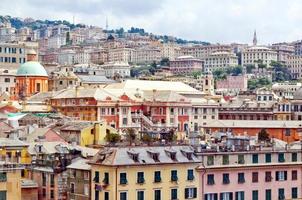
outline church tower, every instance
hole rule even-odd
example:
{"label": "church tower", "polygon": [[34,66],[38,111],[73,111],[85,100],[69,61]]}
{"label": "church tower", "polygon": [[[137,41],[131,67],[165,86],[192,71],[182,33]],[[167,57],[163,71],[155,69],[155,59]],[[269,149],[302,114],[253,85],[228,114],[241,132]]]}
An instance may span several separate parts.
{"label": "church tower", "polygon": [[256,46],[257,44],[257,40],[256,29],[254,32],[253,42],[253,46]]}

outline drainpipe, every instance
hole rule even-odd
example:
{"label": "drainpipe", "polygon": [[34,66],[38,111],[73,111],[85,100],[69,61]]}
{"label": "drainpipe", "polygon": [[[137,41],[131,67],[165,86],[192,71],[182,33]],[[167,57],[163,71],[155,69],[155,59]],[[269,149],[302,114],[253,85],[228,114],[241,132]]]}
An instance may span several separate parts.
{"label": "drainpipe", "polygon": [[118,194],[118,190],[117,192],[118,188],[118,184],[117,177],[117,173],[118,167],[116,167],[115,174],[116,179],[115,177],[116,180],[114,181],[116,182],[115,185],[116,186],[115,189],[115,200],[119,199],[117,198]]}
{"label": "drainpipe", "polygon": [[204,179],[206,172],[206,168],[204,164],[204,155],[202,158],[202,164],[201,164],[203,168],[201,172],[202,174],[202,189],[201,200],[205,200],[204,197],[204,187],[205,187],[204,183]]}

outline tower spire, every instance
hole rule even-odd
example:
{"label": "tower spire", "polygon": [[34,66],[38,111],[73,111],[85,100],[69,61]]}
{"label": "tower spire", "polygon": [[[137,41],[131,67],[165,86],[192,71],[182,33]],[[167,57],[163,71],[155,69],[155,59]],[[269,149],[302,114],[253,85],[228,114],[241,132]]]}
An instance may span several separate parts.
{"label": "tower spire", "polygon": [[257,44],[257,38],[256,29],[254,32],[253,43],[253,45],[256,46]]}
{"label": "tower spire", "polygon": [[106,15],[106,30],[108,30],[108,17]]}

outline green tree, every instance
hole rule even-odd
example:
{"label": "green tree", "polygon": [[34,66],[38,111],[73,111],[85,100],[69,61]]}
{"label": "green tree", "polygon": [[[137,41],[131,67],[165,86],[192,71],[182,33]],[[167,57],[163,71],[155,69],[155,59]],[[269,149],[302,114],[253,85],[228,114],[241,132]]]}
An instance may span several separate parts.
{"label": "green tree", "polygon": [[126,131],[126,139],[129,143],[130,145],[135,141],[137,136],[135,132],[135,129],[131,128],[128,128]]}
{"label": "green tree", "polygon": [[107,133],[105,137],[105,140],[110,143],[113,144],[114,144],[120,141],[121,139],[120,135],[117,133]]}
{"label": "green tree", "polygon": [[251,72],[252,74],[252,70],[255,69],[255,65],[247,65],[246,68],[246,72],[250,74]]}
{"label": "green tree", "polygon": [[164,58],[160,61],[160,65],[163,66],[169,66],[170,63],[169,58]]}
{"label": "green tree", "polygon": [[268,132],[267,133],[266,129],[261,129],[261,130],[258,134],[258,140],[261,141],[269,141],[270,140]]}

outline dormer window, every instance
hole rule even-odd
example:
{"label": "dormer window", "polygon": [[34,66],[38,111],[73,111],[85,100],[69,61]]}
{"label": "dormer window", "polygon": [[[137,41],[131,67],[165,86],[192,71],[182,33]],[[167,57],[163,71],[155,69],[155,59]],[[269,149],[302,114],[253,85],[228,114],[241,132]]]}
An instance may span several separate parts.
{"label": "dormer window", "polygon": [[171,160],[176,161],[177,161],[176,153],[177,155],[177,153],[174,149],[170,148],[171,149],[165,149],[165,151],[171,159]]}
{"label": "dormer window", "polygon": [[150,156],[155,162],[159,162],[159,152],[154,151],[150,150],[146,151],[148,152]]}
{"label": "dormer window", "polygon": [[194,152],[193,151],[189,149],[184,149],[186,150],[181,150],[181,152],[182,152],[184,156],[186,156],[188,160],[193,160],[193,154]]}
{"label": "dormer window", "polygon": [[128,153],[128,154],[131,159],[135,162],[139,162],[138,157],[139,159],[139,153],[134,151],[133,149],[126,152]]}

